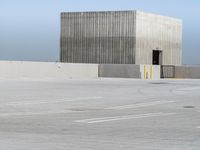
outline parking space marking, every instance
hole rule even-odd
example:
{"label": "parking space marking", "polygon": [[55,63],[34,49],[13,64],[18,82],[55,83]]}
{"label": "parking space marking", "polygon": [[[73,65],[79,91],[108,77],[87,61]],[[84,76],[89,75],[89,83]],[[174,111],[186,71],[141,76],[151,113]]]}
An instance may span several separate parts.
{"label": "parking space marking", "polygon": [[90,124],[97,123],[109,122],[113,121],[126,120],[134,119],[147,118],[152,117],[167,116],[174,115],[177,113],[168,113],[158,112],[160,113],[155,113],[141,114],[133,115],[121,116],[107,117],[99,118],[85,119],[81,120],[77,120],[74,122],[82,123],[86,123]]}
{"label": "parking space marking", "polygon": [[2,113],[1,112],[0,117],[17,117],[20,116],[18,117],[23,116],[35,116],[44,115],[48,115],[61,114],[68,113],[68,111],[45,111],[41,112],[18,112],[6,113]]}
{"label": "parking space marking", "polygon": [[174,103],[176,101],[155,101],[151,102],[141,103],[129,105],[118,106],[105,108],[108,109],[120,110],[127,109],[137,108],[146,107],[158,105],[170,103]]}
{"label": "parking space marking", "polygon": [[64,100],[55,100],[49,101],[51,100],[36,101],[26,101],[10,102],[2,105],[13,106],[28,105],[34,105],[47,104],[62,103],[67,102],[71,102],[85,100],[92,100],[103,99],[103,97],[77,97],[73,98],[69,98]]}

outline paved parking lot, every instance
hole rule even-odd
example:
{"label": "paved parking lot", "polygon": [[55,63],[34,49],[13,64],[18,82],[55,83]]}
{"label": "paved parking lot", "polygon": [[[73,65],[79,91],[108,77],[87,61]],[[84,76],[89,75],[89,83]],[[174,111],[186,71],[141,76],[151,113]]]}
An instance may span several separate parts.
{"label": "paved parking lot", "polygon": [[128,79],[97,79],[95,80],[17,80],[0,80],[0,149],[5,150],[134,150],[200,150],[200,80],[169,80],[147,81]]}

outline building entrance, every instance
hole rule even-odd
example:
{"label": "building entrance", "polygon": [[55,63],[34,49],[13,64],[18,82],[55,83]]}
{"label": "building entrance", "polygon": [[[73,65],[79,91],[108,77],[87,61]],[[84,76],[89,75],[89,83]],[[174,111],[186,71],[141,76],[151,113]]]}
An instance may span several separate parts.
{"label": "building entrance", "polygon": [[153,50],[152,59],[152,64],[155,65],[162,65],[162,51],[160,50]]}

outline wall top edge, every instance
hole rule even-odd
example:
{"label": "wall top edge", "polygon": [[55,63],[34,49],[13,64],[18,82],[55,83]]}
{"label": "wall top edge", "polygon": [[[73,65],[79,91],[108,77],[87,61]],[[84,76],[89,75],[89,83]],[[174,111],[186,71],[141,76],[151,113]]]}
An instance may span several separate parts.
{"label": "wall top edge", "polygon": [[66,14],[79,14],[83,13],[81,14],[94,13],[134,13],[137,11],[135,10],[120,10],[118,11],[82,11],[78,12],[80,11],[74,12],[61,12],[61,15]]}
{"label": "wall top edge", "polygon": [[136,15],[145,15],[155,17],[168,19],[179,22],[181,25],[183,21],[182,20],[182,19],[174,17],[162,15],[154,13],[141,11],[137,10],[136,11]]}
{"label": "wall top edge", "polygon": [[79,11],[75,12],[61,12],[61,16],[63,16],[67,14],[68,15],[79,14],[83,14],[81,15],[86,14],[94,13],[92,14],[99,13],[112,13],[110,14],[115,13],[127,13],[139,15],[140,14],[146,15],[159,17],[169,19],[182,23],[182,20],[179,18],[172,17],[158,14],[149,12],[146,12],[138,10],[120,10],[118,11],[87,11],[77,12]]}
{"label": "wall top edge", "polygon": [[81,14],[96,13],[131,13],[140,14],[144,14],[154,16],[162,17],[171,19],[181,22],[183,21],[179,18],[177,18],[169,16],[157,14],[156,13],[146,12],[138,10],[117,10],[115,11],[87,11],[77,12],[79,11],[75,12],[61,12],[61,16],[66,14],[70,15],[68,14]]}
{"label": "wall top edge", "polygon": [[97,64],[82,63],[69,63],[65,62],[67,63],[61,62],[49,62],[35,61],[5,61],[7,60],[3,61],[5,60],[0,60],[0,64],[3,63],[11,63],[16,64],[14,63],[20,64],[18,63],[25,64],[23,63],[28,64],[62,64],[77,65],[99,65]]}

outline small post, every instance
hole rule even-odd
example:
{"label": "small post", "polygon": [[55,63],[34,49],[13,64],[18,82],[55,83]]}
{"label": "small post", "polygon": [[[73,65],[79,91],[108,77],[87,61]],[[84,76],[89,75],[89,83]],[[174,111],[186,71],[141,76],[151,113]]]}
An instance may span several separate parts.
{"label": "small post", "polygon": [[146,65],[144,65],[144,79],[146,79]]}
{"label": "small post", "polygon": [[153,77],[153,65],[151,65],[150,68],[150,78],[152,81]]}

